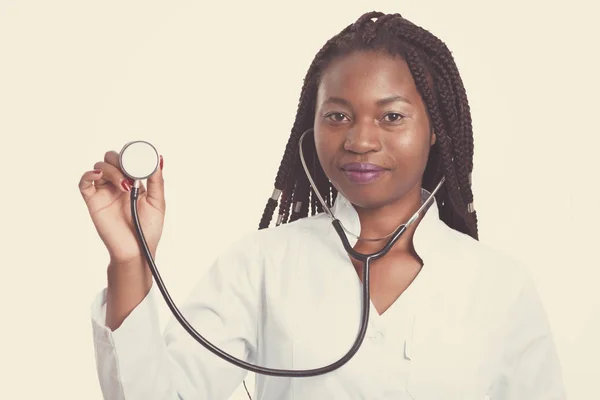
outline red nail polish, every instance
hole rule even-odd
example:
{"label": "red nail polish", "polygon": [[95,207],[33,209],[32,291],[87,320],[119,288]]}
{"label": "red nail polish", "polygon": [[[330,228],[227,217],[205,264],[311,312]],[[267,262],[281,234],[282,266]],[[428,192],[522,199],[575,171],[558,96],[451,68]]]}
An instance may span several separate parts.
{"label": "red nail polish", "polygon": [[159,166],[162,172],[163,168],[163,158],[161,154],[160,159]]}
{"label": "red nail polish", "polygon": [[130,191],[131,190],[131,186],[128,181],[124,180],[121,183],[122,187],[127,191]]}
{"label": "red nail polish", "polygon": [[127,178],[128,184],[129,182],[129,184],[131,188],[134,184],[135,183],[133,179],[129,178]]}

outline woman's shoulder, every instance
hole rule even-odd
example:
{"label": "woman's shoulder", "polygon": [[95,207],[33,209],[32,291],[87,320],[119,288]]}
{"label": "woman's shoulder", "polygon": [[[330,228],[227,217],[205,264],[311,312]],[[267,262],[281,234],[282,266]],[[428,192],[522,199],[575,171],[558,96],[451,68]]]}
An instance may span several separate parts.
{"label": "woman's shoulder", "polygon": [[464,274],[469,274],[482,280],[489,281],[496,287],[503,284],[509,284],[510,286],[517,287],[527,283],[531,278],[530,276],[531,272],[529,268],[522,260],[517,257],[515,253],[496,244],[479,239],[477,240],[466,234],[447,227],[444,234],[445,240],[445,249],[448,253],[453,264],[458,269],[462,269]]}
{"label": "woman's shoulder", "polygon": [[305,217],[291,222],[258,230],[249,231],[239,236],[230,246],[230,250],[247,252],[248,250],[257,251],[263,254],[277,253],[290,248],[290,246],[299,241],[318,240],[328,233],[331,226],[330,221],[323,213],[318,215]]}
{"label": "woman's shoulder", "polygon": [[257,241],[264,243],[278,243],[296,239],[300,236],[309,236],[314,237],[326,233],[327,229],[331,226],[330,220],[326,215],[321,213],[313,216],[309,216],[290,222],[285,223],[277,226],[271,226],[267,228],[255,231],[253,234]]}
{"label": "woman's shoulder", "polygon": [[436,278],[435,286],[448,295],[444,298],[459,302],[461,307],[479,312],[482,321],[487,320],[488,316],[506,316],[514,312],[515,308],[524,307],[532,301],[536,301],[537,290],[532,266],[514,252],[493,243],[475,239],[468,235],[448,228],[445,234],[444,252],[437,259],[433,274]]}

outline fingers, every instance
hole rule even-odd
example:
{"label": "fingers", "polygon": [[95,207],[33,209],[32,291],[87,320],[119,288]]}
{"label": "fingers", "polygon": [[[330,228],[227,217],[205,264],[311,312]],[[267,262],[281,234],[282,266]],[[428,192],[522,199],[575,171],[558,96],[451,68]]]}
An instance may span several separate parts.
{"label": "fingers", "polygon": [[[94,169],[101,170],[103,175],[101,179],[96,182],[96,187],[100,187],[107,184],[110,184],[124,192],[128,192],[132,189],[133,181],[128,178],[123,174],[119,168],[107,162],[99,162],[94,165]],[[143,193],[145,189],[144,189],[143,185],[140,185],[140,193]]]}
{"label": "fingers", "polygon": [[[121,171],[119,160],[119,153],[112,151],[107,151],[104,156],[104,161],[98,162],[94,165],[94,170],[85,172],[82,177],[79,183],[79,188],[82,195],[86,201],[94,195],[98,189],[106,185],[111,185],[123,192],[129,192],[134,182]],[[164,187],[163,175],[162,174],[163,161],[161,155],[159,163],[160,168],[147,180],[148,190],[142,182],[139,182],[139,191],[141,195],[147,193],[148,200],[153,202],[155,206],[164,210],[165,206]]]}
{"label": "fingers", "polygon": [[159,163],[159,167],[155,173],[148,178],[147,183],[147,197],[149,201],[159,208],[164,210],[165,206],[164,184],[163,169],[163,158],[164,157],[160,156]]}
{"label": "fingers", "polygon": [[86,202],[93,196],[96,192],[95,182],[101,179],[103,174],[102,170],[94,170],[92,171],[88,171],[83,174],[79,182],[78,186],[81,194]]}
{"label": "fingers", "polygon": [[104,158],[104,162],[105,162],[111,165],[116,168],[120,169],[119,159],[119,155],[120,154],[115,151],[109,151],[105,153]]}

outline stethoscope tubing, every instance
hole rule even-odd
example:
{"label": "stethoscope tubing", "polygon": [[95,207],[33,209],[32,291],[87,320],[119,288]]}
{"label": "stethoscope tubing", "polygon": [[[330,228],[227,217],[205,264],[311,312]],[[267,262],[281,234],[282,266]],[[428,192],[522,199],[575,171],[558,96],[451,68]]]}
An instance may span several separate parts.
{"label": "stethoscope tubing", "polygon": [[358,333],[354,343],[346,354],[338,360],[328,365],[318,368],[303,370],[278,369],[259,366],[237,358],[220,349],[201,335],[184,317],[172,299],[163,281],[147,243],[139,219],[137,204],[139,193],[139,188],[134,186],[131,191],[131,212],[135,230],[144,255],[155,281],[168,307],[176,319],[191,337],[215,355],[236,366],[258,374],[283,377],[310,377],[325,374],[340,368],[354,356],[361,346],[366,334],[369,318],[370,292],[370,265],[372,260],[382,257],[392,247],[394,242],[401,236],[402,227],[381,251],[367,255],[356,252],[350,245],[341,225],[338,220],[333,220],[333,226],[342,239],[344,246],[351,256],[356,258],[364,263],[362,274],[363,288],[362,292],[361,319]]}
{"label": "stethoscope tubing", "polygon": [[[136,180],[132,188],[130,196],[131,212],[136,235],[155,282],[172,314],[189,335],[213,354],[238,367],[259,374],[282,377],[309,377],[321,375],[331,372],[343,366],[357,353],[365,338],[370,314],[370,270],[371,262],[386,255],[405,232],[410,224],[415,221],[426,205],[433,197],[444,181],[443,178],[430,196],[430,197],[408,222],[398,227],[391,235],[385,246],[377,252],[365,254],[356,251],[349,242],[345,229],[340,220],[334,217],[320,195],[318,196],[327,213],[331,217],[333,226],[341,241],[346,252],[353,258],[363,263],[362,276],[362,291],[361,320],[356,338],[354,342],[346,354],[336,361],[328,365],[313,369],[299,370],[281,369],[262,367],[237,358],[220,349],[195,330],[182,314],[172,299],[163,281],[147,243],[140,223],[137,205],[139,196],[139,184],[140,180]],[[307,169],[301,149],[300,155],[306,173],[313,190],[317,191]],[[300,148],[302,148],[302,139],[309,129],[300,138]]]}

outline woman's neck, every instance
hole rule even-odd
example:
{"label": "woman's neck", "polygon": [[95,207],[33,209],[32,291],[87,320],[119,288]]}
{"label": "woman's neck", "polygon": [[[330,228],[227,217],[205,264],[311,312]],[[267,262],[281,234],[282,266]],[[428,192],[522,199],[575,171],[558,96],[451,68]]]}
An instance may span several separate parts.
{"label": "woman's neck", "polygon": [[[416,185],[413,189],[406,194],[403,198],[398,201],[379,208],[370,209],[355,207],[359,217],[361,228],[360,236],[366,238],[379,238],[388,235],[397,229],[401,224],[405,223],[409,220],[422,204],[421,189],[420,185]],[[395,249],[408,251],[412,249],[412,240],[416,227],[420,221],[420,219],[412,224],[395,245]],[[388,241],[386,237],[384,240],[373,242],[367,247],[379,249],[385,245]],[[359,246],[367,245],[368,241],[359,241]]]}

